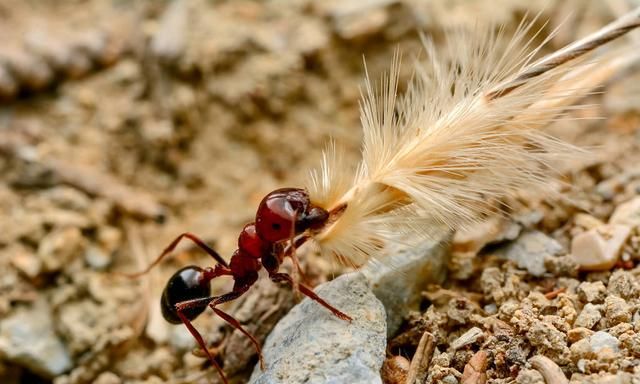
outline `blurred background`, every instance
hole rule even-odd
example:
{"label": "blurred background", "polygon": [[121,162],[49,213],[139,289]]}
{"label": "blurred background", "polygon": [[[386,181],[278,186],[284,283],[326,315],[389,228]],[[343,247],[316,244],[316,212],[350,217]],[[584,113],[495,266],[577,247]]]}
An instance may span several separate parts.
{"label": "blurred background", "polygon": [[[251,221],[261,197],[277,187],[304,185],[306,174],[319,163],[321,151],[331,137],[345,147],[350,158],[357,159],[360,136],[358,101],[364,74],[363,57],[373,79],[387,69],[395,48],[399,47],[408,63],[420,53],[419,30],[439,42],[444,30],[490,23],[501,24],[513,31],[523,16],[541,14],[539,24],[545,34],[565,23],[546,49],[555,49],[598,28],[628,9],[627,1],[423,0],[124,1],[119,0],[50,1],[0,0],[0,313],[0,383],[141,383],[217,381],[215,373],[207,375],[206,361],[190,353],[195,344],[183,327],[166,325],[159,315],[158,300],[167,277],[183,264],[211,265],[211,260],[185,242],[172,258],[143,280],[131,281],[114,277],[108,272],[140,270],[180,232],[190,231],[198,234],[228,259],[236,246],[237,235],[245,223]],[[256,361],[250,351],[229,351],[229,331],[211,316],[202,316],[195,324],[224,355],[225,370],[241,383]],[[291,296],[266,286],[232,310],[245,324],[254,323],[259,315],[294,305]],[[610,121],[638,122],[633,108],[640,106],[625,96],[634,83],[628,81],[602,108],[581,113],[607,116]],[[311,254],[303,260],[311,280],[317,284],[340,272],[340,268]],[[578,141],[592,125],[582,124],[566,131]],[[268,316],[260,321],[273,325],[279,315]],[[410,65],[404,65],[403,79],[410,77]],[[229,288],[226,281],[214,289]],[[615,125],[622,133],[626,124]]]}

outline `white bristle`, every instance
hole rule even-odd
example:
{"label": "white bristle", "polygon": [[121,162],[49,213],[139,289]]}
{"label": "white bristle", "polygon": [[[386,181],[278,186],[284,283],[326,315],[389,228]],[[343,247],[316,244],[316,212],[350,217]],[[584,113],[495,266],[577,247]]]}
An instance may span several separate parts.
{"label": "white bristle", "polygon": [[384,76],[378,88],[367,78],[361,105],[361,120],[363,128],[362,160],[354,170],[347,170],[334,143],[324,153],[321,168],[313,173],[308,187],[313,203],[336,213],[335,221],[313,236],[321,251],[349,264],[358,265],[375,256],[401,233],[410,232],[417,238],[430,237],[437,228],[460,229],[495,211],[496,202],[524,188],[544,189],[554,178],[553,167],[557,160],[578,153],[579,149],[545,134],[541,129],[555,119],[567,108],[567,101],[573,102],[597,85],[588,80],[602,67],[582,60],[567,61],[523,81],[504,92],[501,86],[532,68],[531,60],[540,47],[531,47],[526,38],[531,26],[522,24],[511,40],[504,39],[502,31],[478,33],[454,32],[447,37],[443,50],[437,50],[430,40],[424,39],[424,59],[415,63],[415,73],[404,95],[398,96],[400,58],[396,53],[389,73]]}

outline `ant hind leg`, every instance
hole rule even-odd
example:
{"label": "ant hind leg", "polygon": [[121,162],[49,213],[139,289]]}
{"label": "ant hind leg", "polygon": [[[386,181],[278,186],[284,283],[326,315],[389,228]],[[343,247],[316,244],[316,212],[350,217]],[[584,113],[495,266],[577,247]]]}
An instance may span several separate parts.
{"label": "ant hind leg", "polygon": [[182,321],[196,341],[202,350],[204,351],[212,365],[215,367],[219,374],[225,384],[229,383],[224,372],[211,353],[207,347],[205,342],[202,336],[192,324],[188,318],[182,313],[182,309],[178,309],[177,312],[178,316]]}

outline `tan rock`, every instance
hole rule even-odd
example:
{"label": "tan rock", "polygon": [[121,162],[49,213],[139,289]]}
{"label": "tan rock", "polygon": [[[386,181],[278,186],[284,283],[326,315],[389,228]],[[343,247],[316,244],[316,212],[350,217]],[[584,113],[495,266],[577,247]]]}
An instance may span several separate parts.
{"label": "tan rock", "polygon": [[598,227],[604,224],[603,222],[596,218],[590,215],[582,213],[575,214],[574,221],[575,225],[579,226],[586,229],[586,230],[590,230]]}
{"label": "tan rock", "polygon": [[640,196],[638,196],[620,205],[616,208],[609,221],[609,223],[614,224],[622,224],[627,225],[633,227],[640,227]]}
{"label": "tan rock", "polygon": [[628,225],[614,224],[610,224],[601,226],[575,236],[572,241],[571,248],[571,253],[573,258],[580,267],[581,270],[590,271],[608,270],[612,268],[617,262],[623,247],[631,233],[631,229]]}

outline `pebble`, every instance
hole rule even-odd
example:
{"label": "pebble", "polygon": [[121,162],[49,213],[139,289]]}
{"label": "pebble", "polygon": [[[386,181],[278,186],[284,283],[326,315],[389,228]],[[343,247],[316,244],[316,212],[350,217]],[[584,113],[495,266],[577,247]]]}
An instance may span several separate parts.
{"label": "pebble", "polygon": [[574,343],[578,341],[586,338],[592,335],[595,332],[590,329],[582,327],[577,327],[568,331],[567,334],[568,341],[571,343]]}
{"label": "pebble", "polygon": [[622,323],[626,323],[630,322],[632,317],[631,312],[631,306],[623,299],[617,296],[612,295],[605,298],[605,314],[607,321],[607,325],[611,327],[612,326]]}
{"label": "pebble", "polygon": [[382,379],[385,384],[406,384],[407,380],[408,372],[410,367],[410,363],[405,357],[401,356],[394,356],[385,360],[381,372]]}
{"label": "pebble", "polygon": [[616,270],[611,276],[609,280],[607,290],[608,294],[618,296],[628,300],[640,296],[640,284],[635,276],[631,272],[622,270]]}
{"label": "pebble", "polygon": [[422,293],[429,284],[441,284],[446,277],[447,265],[450,254],[450,242],[453,235],[449,232],[442,232],[443,234],[435,241],[425,241],[416,246],[410,248],[404,247],[389,250],[389,255],[384,259],[384,263],[372,262],[364,266],[361,271],[367,278],[374,294],[383,304],[386,310],[388,335],[396,334],[404,319],[409,312],[417,309],[422,299]]}
{"label": "pebble", "polygon": [[22,246],[18,245],[8,247],[12,251],[8,254],[12,254],[11,260],[11,264],[23,274],[32,279],[40,275],[42,267],[42,262],[33,252]]}
{"label": "pebble", "polygon": [[121,384],[122,380],[115,374],[111,372],[103,372],[95,379],[94,384]]}
{"label": "pebble", "polygon": [[596,228],[604,224],[603,222],[596,218],[590,215],[582,213],[577,213],[574,218],[574,224],[583,228],[587,230],[592,230],[590,229]]}
{"label": "pebble", "polygon": [[38,255],[42,261],[44,270],[48,272],[54,272],[59,270],[72,261],[79,253],[83,244],[83,240],[82,235],[79,229],[75,227],[68,227],[59,230],[55,230],[43,238],[38,249]]}
{"label": "pebble", "polygon": [[591,303],[587,303],[582,310],[576,319],[574,323],[574,327],[580,327],[590,329],[599,322],[602,317],[599,307]]}
{"label": "pebble", "polygon": [[386,6],[394,2],[394,0],[370,1],[351,1],[337,2],[338,7],[330,8],[327,13],[330,15],[334,29],[337,35],[346,40],[361,38],[365,36],[372,35],[381,30],[387,23],[389,19],[389,13]]}
{"label": "pebble", "polygon": [[604,225],[582,233],[574,237],[571,244],[571,253],[574,260],[580,267],[581,270],[588,271],[594,271],[609,270],[615,265],[618,260],[623,247],[631,233],[631,229],[629,226],[617,224],[611,224],[609,225]]}
{"label": "pebble", "polygon": [[602,281],[597,281],[595,282],[583,282],[579,284],[576,290],[578,294],[578,298],[583,302],[594,303],[600,303],[604,301],[605,295],[607,289]]}
{"label": "pebble", "polygon": [[0,353],[6,360],[24,367],[46,378],[52,378],[69,370],[72,366],[71,358],[65,346],[55,332],[50,309],[44,301],[38,301],[31,307],[18,309],[0,323]]}
{"label": "pebble", "polygon": [[545,384],[545,381],[543,377],[537,370],[533,369],[521,369],[518,374],[515,381],[518,384]]}
{"label": "pebble", "polygon": [[640,196],[637,196],[632,199],[628,201],[617,206],[609,221],[612,224],[620,224],[627,225],[633,227],[640,227]]}
{"label": "pebble", "polygon": [[487,245],[516,239],[522,230],[522,226],[509,219],[499,216],[494,216],[476,225],[470,227],[465,230],[461,230],[456,232],[453,238],[453,252],[465,252],[478,253]]}
{"label": "pebble", "polygon": [[318,286],[315,290],[318,295],[353,318],[353,322],[347,322],[336,317],[315,302],[307,298],[293,308],[275,327],[263,345],[263,352],[267,368],[263,372],[256,366],[249,382],[253,384],[267,384],[283,383],[292,384],[303,383],[307,384],[334,383],[369,384],[382,383],[380,372],[384,360],[387,343],[386,318],[384,308],[371,291],[364,276],[357,272],[341,276],[332,281]]}
{"label": "pebble", "polygon": [[614,352],[619,352],[619,340],[605,331],[598,331],[589,337],[589,342],[592,352],[596,353],[600,353],[606,348],[607,348]]}
{"label": "pebble", "polygon": [[84,254],[85,262],[92,268],[96,270],[103,270],[111,264],[111,256],[101,248],[93,245],[86,248],[86,250]]}
{"label": "pebble", "polygon": [[557,256],[564,253],[563,247],[555,240],[543,233],[538,231],[531,230],[525,232],[517,239],[497,252],[498,254],[517,263],[518,267],[526,270],[534,276],[540,276],[547,272],[545,265],[545,258],[549,256]]}

